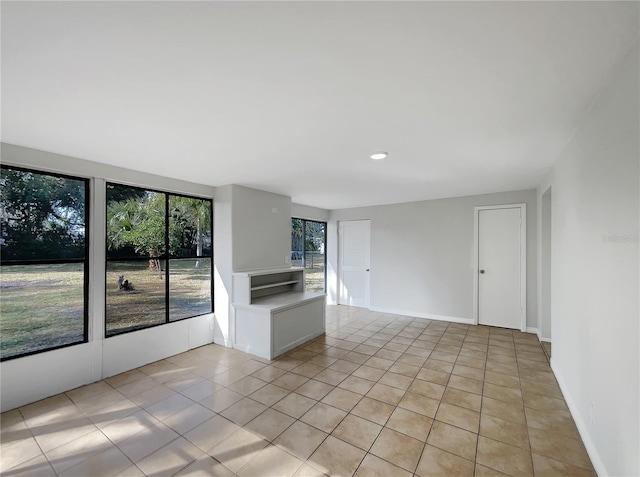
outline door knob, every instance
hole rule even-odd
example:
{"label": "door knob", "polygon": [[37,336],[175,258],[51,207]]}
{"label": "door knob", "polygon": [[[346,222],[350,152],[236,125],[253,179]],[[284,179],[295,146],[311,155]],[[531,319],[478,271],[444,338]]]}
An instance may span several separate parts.
{"label": "door knob", "polygon": [[371,269],[366,269],[367,272],[371,271],[369,270]]}
{"label": "door knob", "polygon": [[485,273],[485,270],[480,270],[480,273],[483,274]]}

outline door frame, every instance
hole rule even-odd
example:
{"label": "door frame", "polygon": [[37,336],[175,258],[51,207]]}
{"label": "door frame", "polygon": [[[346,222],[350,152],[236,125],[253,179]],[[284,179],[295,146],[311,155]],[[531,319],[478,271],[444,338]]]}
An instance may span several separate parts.
{"label": "door frame", "polygon": [[[343,258],[342,225],[346,222],[358,222],[367,221],[369,224],[369,263],[371,260],[371,251],[370,247],[371,239],[371,219],[349,219],[337,221],[337,257],[337,278],[336,301],[336,305],[341,305],[343,282],[342,270],[343,266]],[[368,303],[366,309],[371,309],[370,280],[370,274],[369,276]],[[371,265],[369,264],[369,270]]]}
{"label": "door frame", "polygon": [[520,303],[521,301],[520,331],[526,332],[526,239],[526,203],[511,204],[487,206],[480,206],[474,207],[474,227],[473,260],[473,324],[479,325],[479,262],[479,212],[483,210],[514,208],[519,208],[521,216],[520,233],[520,269],[521,273],[520,282]]}

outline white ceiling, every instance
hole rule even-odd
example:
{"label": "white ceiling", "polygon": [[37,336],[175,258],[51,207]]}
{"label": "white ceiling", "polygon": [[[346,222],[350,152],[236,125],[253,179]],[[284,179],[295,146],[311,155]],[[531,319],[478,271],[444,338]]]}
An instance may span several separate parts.
{"label": "white ceiling", "polygon": [[[294,202],[331,209],[532,188],[542,179],[621,58],[638,39],[639,2],[156,2],[2,2],[2,141],[210,185],[239,184],[288,195]],[[386,160],[375,163],[367,156],[378,149],[391,152]]]}

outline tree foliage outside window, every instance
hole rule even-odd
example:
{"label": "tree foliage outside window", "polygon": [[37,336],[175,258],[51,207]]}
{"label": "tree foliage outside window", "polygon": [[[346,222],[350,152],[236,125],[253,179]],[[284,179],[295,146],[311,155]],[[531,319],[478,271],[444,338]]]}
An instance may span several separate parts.
{"label": "tree foliage outside window", "polygon": [[89,180],[6,166],[2,166],[0,180],[0,288],[2,295],[0,306],[0,359],[7,359],[49,350],[87,341],[88,247],[86,241],[88,225],[87,215],[89,191]]}
{"label": "tree foliage outside window", "polygon": [[178,195],[114,184],[107,185],[107,275],[106,332],[108,336],[212,312],[211,274],[212,270],[212,204],[211,200]]}

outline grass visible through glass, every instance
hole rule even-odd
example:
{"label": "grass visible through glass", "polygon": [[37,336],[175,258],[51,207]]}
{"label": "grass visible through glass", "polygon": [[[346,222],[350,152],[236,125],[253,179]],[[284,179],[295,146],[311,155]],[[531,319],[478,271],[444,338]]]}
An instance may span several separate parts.
{"label": "grass visible through glass", "polygon": [[0,357],[5,358],[84,341],[84,264],[78,263],[49,265],[21,265],[3,266],[0,276],[0,289],[2,296],[0,303]]}

